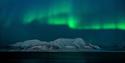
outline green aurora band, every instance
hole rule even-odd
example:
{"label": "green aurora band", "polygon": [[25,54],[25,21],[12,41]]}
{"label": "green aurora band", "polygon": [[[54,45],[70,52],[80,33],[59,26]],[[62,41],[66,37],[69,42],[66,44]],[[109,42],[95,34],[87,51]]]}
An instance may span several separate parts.
{"label": "green aurora band", "polygon": [[[71,29],[79,29],[83,30],[81,29],[85,30],[83,29],[87,30],[85,29],[92,30],[117,30],[115,29],[121,30],[125,30],[125,17],[120,17],[116,20],[118,21],[114,20],[115,21],[108,19],[110,20],[108,20],[105,22],[102,23],[102,21],[97,19],[98,18],[94,19],[92,19],[94,20],[87,23],[85,22],[87,21],[82,20],[81,22],[81,18],[77,15],[75,13],[73,9],[73,7],[71,3],[68,3],[72,1],[68,0],[70,1],[60,0],[63,1],[57,4],[52,5],[48,8],[44,9],[46,8],[42,9],[42,8],[35,9],[37,8],[29,8],[29,9],[25,14],[23,18],[23,23],[26,24],[30,24],[34,22],[34,21],[38,21],[40,23],[44,23],[46,24],[59,26],[62,25],[69,27]],[[109,21],[109,22],[106,22],[108,21]],[[110,21],[112,21],[111,23]]]}

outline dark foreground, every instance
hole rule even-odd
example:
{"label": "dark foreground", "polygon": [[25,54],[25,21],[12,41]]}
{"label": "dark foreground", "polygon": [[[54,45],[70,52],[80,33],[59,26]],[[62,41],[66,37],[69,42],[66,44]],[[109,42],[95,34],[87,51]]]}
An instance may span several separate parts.
{"label": "dark foreground", "polygon": [[0,52],[0,63],[6,63],[4,62],[11,63],[125,63],[123,62],[125,57],[125,52]]}

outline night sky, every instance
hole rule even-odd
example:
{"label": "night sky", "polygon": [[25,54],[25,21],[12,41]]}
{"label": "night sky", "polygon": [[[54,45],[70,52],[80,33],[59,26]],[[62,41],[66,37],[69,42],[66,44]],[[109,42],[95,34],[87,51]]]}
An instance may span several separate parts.
{"label": "night sky", "polygon": [[117,47],[118,47],[122,44],[125,44],[125,38],[124,40],[125,34],[125,4],[124,6],[125,1],[123,0],[0,0],[0,42],[1,46],[11,44],[17,42],[34,39],[37,39],[45,41],[49,41],[54,40],[58,38],[83,38],[85,41],[90,42],[94,44],[96,44],[106,48]]}

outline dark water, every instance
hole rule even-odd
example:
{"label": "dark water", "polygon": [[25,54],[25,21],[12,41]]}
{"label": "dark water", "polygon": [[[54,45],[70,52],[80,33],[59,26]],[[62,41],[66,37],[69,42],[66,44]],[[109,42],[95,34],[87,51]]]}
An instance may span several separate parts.
{"label": "dark water", "polygon": [[12,62],[13,63],[71,63],[69,62],[74,63],[117,63],[121,62],[124,63],[124,61],[123,61],[125,57],[124,56],[125,54],[122,52],[67,52],[63,53],[65,52],[51,53],[46,53],[48,52],[44,53],[40,52],[41,53],[35,52],[19,52],[21,53],[17,52],[19,53],[15,52],[10,52],[12,53],[4,53],[0,54],[1,57],[6,56],[0,60],[8,63]]}

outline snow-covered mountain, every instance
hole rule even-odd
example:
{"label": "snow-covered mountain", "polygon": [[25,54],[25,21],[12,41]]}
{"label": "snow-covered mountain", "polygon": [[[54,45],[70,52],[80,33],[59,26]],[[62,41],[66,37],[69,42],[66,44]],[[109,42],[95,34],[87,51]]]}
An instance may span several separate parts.
{"label": "snow-covered mountain", "polygon": [[29,40],[22,42],[18,42],[14,44],[9,45],[13,48],[9,51],[40,51],[44,52],[45,50],[45,52],[50,51],[72,51],[87,50],[100,50],[101,48],[99,46],[91,44],[92,43],[87,43],[82,39],[81,38],[71,39],[70,39],[61,38],[57,39],[53,41],[48,42],[44,41],[36,40],[38,39]]}

